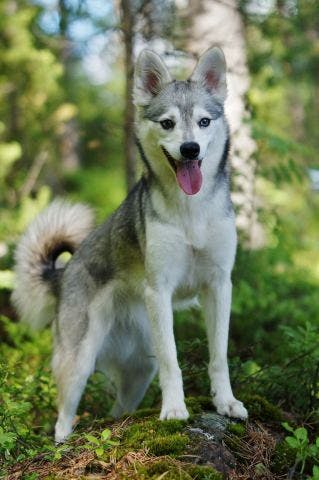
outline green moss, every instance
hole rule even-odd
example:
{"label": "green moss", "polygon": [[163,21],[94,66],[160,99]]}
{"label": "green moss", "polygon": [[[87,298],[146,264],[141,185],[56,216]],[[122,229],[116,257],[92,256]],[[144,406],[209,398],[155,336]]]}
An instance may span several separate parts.
{"label": "green moss", "polygon": [[123,415],[131,418],[136,419],[144,418],[156,415],[159,416],[160,411],[158,409],[152,408],[142,408],[144,409],[140,409],[131,414],[125,415]]}
{"label": "green moss", "polygon": [[264,398],[258,395],[247,395],[243,394],[245,395],[241,395],[241,399],[244,403],[248,411],[250,420],[256,420],[264,422],[270,421],[271,422],[281,422],[285,420],[284,414],[280,408],[272,404]]}
{"label": "green moss", "polygon": [[159,477],[165,473],[165,478],[170,480],[175,478],[179,478],[178,474],[176,467],[170,460],[161,460],[145,465],[140,466],[134,465],[137,471],[140,479],[154,479]]}
{"label": "green moss", "polygon": [[170,467],[170,468],[166,469],[161,473],[153,473],[155,474],[150,473],[149,469],[142,468],[138,470],[137,476],[135,478],[139,480],[147,480],[151,479],[156,480],[163,477],[161,477],[162,474],[164,479],[166,480],[191,480],[192,478],[188,473],[178,468],[174,468]]}
{"label": "green moss", "polygon": [[196,465],[191,465],[187,467],[187,471],[191,477],[192,479],[201,480],[221,480],[223,479],[223,475],[219,472],[218,472],[213,468],[208,466]]}
{"label": "green moss", "polygon": [[187,435],[178,433],[165,436],[156,437],[154,440],[148,440],[144,442],[144,446],[148,448],[150,453],[157,456],[166,455],[174,456],[181,455],[184,451],[186,447],[189,440]]}
{"label": "green moss", "polygon": [[278,443],[277,442],[272,459],[272,471],[276,473],[282,474],[286,474],[291,466],[293,465],[295,461],[296,453],[294,449],[292,449],[284,440]]}
{"label": "green moss", "polygon": [[158,479],[162,474],[165,480],[215,480],[222,480],[222,475],[213,468],[207,466],[195,465],[172,462],[171,460],[160,460],[145,466],[137,467],[138,474],[138,478],[143,480],[150,479]]}
{"label": "green moss", "polygon": [[163,422],[156,418],[152,417],[147,419],[137,422],[129,426],[126,430],[124,436],[124,441],[128,446],[140,448],[141,441],[149,440],[153,440],[157,436],[164,436],[177,433],[182,431],[185,425],[185,421],[174,420],[170,420]]}
{"label": "green moss", "polygon": [[154,417],[150,417],[141,421],[138,421],[127,428],[124,434],[122,442],[126,449],[128,448],[137,450],[143,448],[148,448],[153,455],[163,455],[167,454],[172,455],[178,455],[182,453],[188,441],[188,437],[184,434],[182,434],[186,421],[170,420],[163,422]]}
{"label": "green moss", "polygon": [[246,428],[244,424],[240,423],[229,423],[227,427],[227,432],[240,438],[244,437],[246,433]]}

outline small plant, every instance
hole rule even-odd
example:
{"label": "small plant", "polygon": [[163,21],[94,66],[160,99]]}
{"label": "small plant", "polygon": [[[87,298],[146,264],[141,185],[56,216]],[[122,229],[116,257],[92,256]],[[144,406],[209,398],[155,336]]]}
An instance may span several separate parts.
{"label": "small plant", "polygon": [[[285,437],[285,442],[296,452],[295,469],[301,462],[301,468],[300,472],[303,473],[307,459],[315,460],[319,460],[319,437],[317,437],[315,443],[310,443],[308,436],[308,432],[306,428],[300,427],[295,429],[286,422],[282,423],[284,428],[288,431],[292,433],[292,435]],[[313,480],[319,479],[319,468],[314,465],[313,472]]]}
{"label": "small plant", "polygon": [[49,456],[46,458],[49,460],[57,461],[61,459],[64,453],[68,452],[70,450],[70,446],[66,443],[65,443],[57,446],[55,446],[49,449],[50,450],[52,450],[53,454],[53,458]]}
{"label": "small plant", "polygon": [[315,466],[317,465],[313,466],[313,470],[312,472],[313,474],[311,478],[310,476],[310,480],[319,480],[319,466]]}
{"label": "small plant", "polygon": [[106,429],[101,432],[100,438],[98,438],[90,434],[85,434],[85,438],[88,442],[83,447],[89,450],[94,450],[96,455],[99,457],[102,457],[106,450],[110,447],[119,445],[119,442],[112,440],[111,439],[111,431],[108,429]]}
{"label": "small plant", "polygon": [[10,451],[15,447],[16,441],[16,435],[12,432],[6,432],[1,426],[0,428],[0,451],[3,451],[6,459],[10,458]]}

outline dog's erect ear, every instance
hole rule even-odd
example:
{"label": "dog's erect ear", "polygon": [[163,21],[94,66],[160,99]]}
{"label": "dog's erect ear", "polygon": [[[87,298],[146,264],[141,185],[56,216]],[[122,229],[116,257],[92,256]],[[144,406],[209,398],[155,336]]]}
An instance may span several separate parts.
{"label": "dog's erect ear", "polygon": [[227,94],[226,79],[226,61],[222,50],[218,47],[213,47],[205,52],[200,58],[191,77],[191,80],[201,83],[209,92],[217,97],[220,101],[224,102]]}
{"label": "dog's erect ear", "polygon": [[162,90],[164,86],[172,80],[167,68],[160,57],[152,51],[145,49],[140,54],[136,63],[134,79],[134,89],[133,96],[135,105],[144,106],[149,103],[153,96],[157,95]]}

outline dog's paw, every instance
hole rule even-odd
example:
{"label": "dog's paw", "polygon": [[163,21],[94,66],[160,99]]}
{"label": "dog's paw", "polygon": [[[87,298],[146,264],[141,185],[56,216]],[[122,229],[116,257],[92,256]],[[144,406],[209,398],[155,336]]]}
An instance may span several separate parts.
{"label": "dog's paw", "polygon": [[58,444],[64,443],[72,432],[72,426],[66,425],[67,424],[62,424],[59,422],[57,422],[55,428],[55,443]]}
{"label": "dog's paw", "polygon": [[216,397],[213,398],[213,402],[219,414],[244,420],[248,418],[248,413],[242,402],[237,400],[233,397],[229,399],[224,399]]}
{"label": "dog's paw", "polygon": [[184,420],[188,419],[189,415],[189,414],[186,408],[185,403],[184,405],[172,406],[166,406],[168,407],[163,406],[161,412],[160,416],[160,420],[168,420],[173,419],[180,420]]}

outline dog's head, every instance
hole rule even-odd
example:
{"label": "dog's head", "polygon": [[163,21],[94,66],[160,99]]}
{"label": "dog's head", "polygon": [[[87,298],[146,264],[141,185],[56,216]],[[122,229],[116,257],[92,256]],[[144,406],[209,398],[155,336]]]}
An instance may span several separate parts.
{"label": "dog's head", "polygon": [[134,100],[138,113],[138,135],[154,145],[154,149],[158,149],[157,161],[165,162],[167,166],[174,171],[179,185],[184,192],[189,195],[195,194],[200,190],[202,183],[201,167],[206,155],[208,147],[217,131],[216,127],[219,122],[223,122],[223,106],[226,96],[226,65],[224,55],[221,49],[215,47],[208,50],[199,60],[190,78],[185,81],[173,80],[167,68],[160,57],[150,50],[143,50],[138,58],[135,71],[134,90]]}

